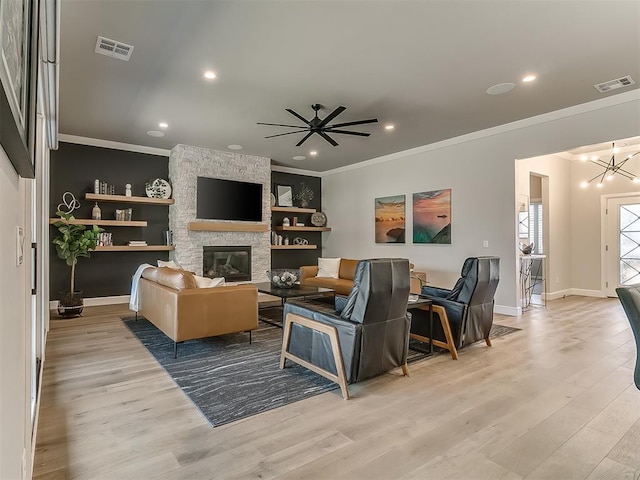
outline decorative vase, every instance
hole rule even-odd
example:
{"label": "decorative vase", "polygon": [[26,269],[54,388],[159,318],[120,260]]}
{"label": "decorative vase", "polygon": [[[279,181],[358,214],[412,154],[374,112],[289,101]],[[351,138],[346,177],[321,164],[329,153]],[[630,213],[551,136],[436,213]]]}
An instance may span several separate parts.
{"label": "decorative vase", "polygon": [[309,202],[306,200],[301,200],[300,203],[301,208],[308,208],[309,206]]}

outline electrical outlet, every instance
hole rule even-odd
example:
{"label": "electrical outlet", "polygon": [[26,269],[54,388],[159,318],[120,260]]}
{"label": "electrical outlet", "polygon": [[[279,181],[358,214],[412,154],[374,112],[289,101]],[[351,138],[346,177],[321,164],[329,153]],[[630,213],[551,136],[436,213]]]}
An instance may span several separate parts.
{"label": "electrical outlet", "polygon": [[483,242],[483,246],[484,248],[488,248],[489,246],[489,242],[488,240],[484,240]]}

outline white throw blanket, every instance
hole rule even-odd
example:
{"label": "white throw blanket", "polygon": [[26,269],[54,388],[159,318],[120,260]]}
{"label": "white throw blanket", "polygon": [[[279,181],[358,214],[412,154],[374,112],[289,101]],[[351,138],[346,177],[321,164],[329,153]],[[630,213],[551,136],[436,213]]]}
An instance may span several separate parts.
{"label": "white throw blanket", "polygon": [[143,272],[146,268],[152,268],[154,266],[146,263],[140,265],[133,276],[132,280],[129,309],[133,311],[138,312],[138,284],[140,279]]}

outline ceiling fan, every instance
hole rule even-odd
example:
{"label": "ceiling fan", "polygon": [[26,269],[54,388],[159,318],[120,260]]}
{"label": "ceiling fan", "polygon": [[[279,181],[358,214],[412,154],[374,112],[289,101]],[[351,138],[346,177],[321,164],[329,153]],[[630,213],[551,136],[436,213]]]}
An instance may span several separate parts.
{"label": "ceiling fan", "polygon": [[377,123],[378,119],[372,119],[348,122],[330,125],[328,124],[347,108],[341,105],[323,119],[318,118],[318,111],[324,107],[319,104],[310,105],[315,112],[314,118],[308,120],[291,109],[286,109],[286,111],[303,121],[306,125],[302,126],[257,122],[260,125],[280,126],[294,128],[298,130],[264,137],[269,138],[300,133],[307,131],[308,132],[295,146],[300,146],[314,133],[319,135],[334,146],[338,146],[337,142],[331,138],[328,134],[342,134],[369,137],[369,133],[358,132],[343,130],[340,128],[351,126],[372,123]]}

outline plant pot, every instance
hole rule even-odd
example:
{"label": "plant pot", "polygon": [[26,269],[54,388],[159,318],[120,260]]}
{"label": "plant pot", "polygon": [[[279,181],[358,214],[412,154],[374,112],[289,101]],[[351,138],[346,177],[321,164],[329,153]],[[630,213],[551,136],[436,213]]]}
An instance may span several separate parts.
{"label": "plant pot", "polygon": [[303,208],[308,208],[309,206],[309,202],[305,200],[301,200],[300,203],[300,207]]}
{"label": "plant pot", "polygon": [[83,300],[82,291],[67,292],[60,292],[60,297],[57,310],[59,315],[66,318],[71,317],[80,316],[83,310]]}

